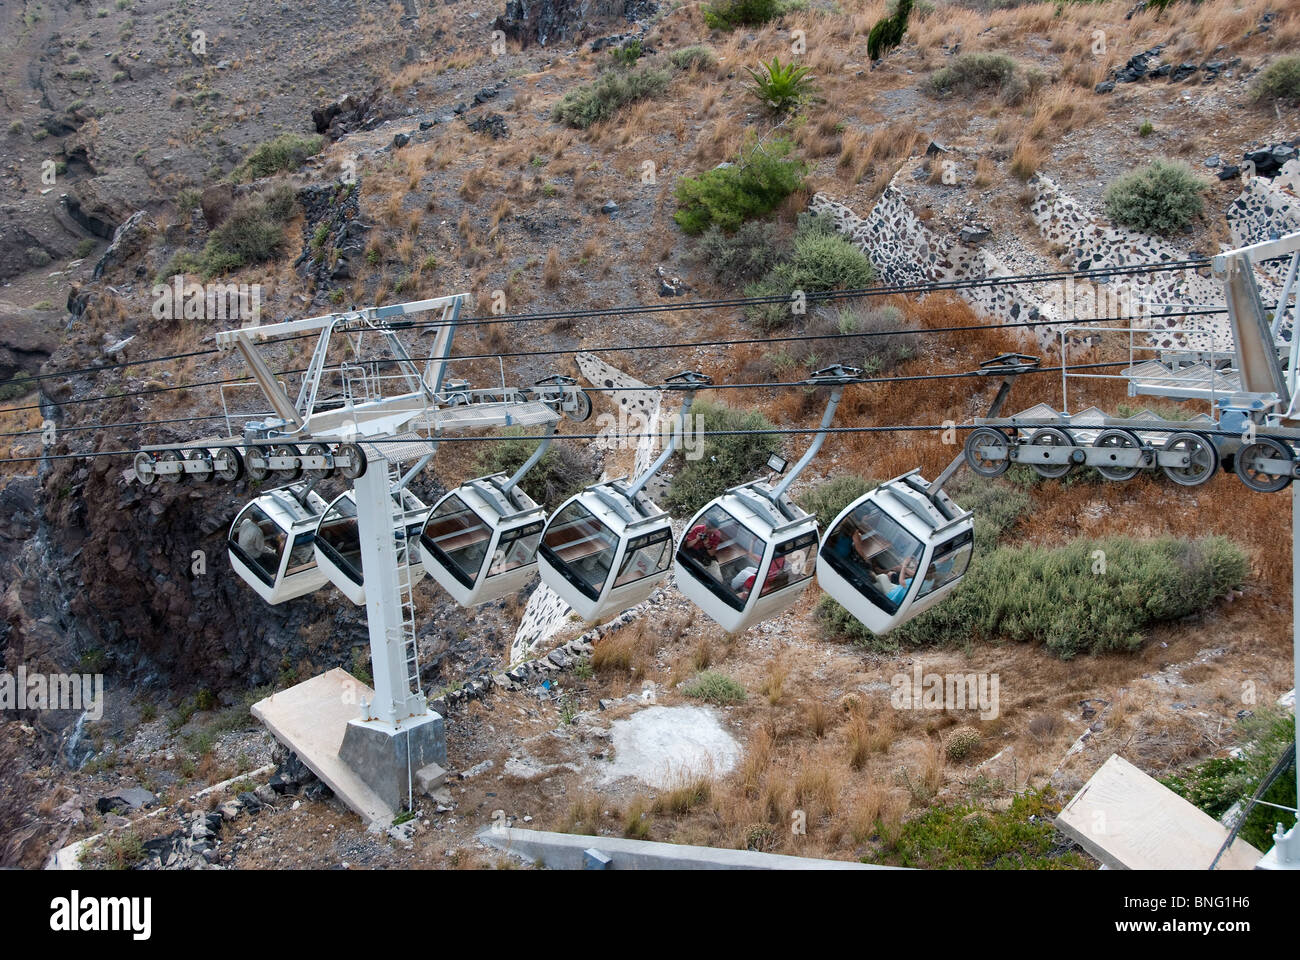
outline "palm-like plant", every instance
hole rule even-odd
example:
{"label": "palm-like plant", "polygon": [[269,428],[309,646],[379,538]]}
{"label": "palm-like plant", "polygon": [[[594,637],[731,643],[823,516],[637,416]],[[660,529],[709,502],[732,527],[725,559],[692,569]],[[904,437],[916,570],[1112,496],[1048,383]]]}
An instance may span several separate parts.
{"label": "palm-like plant", "polygon": [[760,62],[760,70],[746,68],[753,81],[749,91],[776,113],[784,113],[796,107],[814,93],[816,87],[809,68],[798,65],[792,61],[783,65],[775,56],[770,63]]}

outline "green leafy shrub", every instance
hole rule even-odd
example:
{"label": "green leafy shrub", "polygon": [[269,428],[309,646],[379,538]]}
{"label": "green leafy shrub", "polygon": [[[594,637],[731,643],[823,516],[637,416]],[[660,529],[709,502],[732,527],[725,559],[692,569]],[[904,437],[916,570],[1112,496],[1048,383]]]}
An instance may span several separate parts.
{"label": "green leafy shrub", "polygon": [[[1133,651],[1141,646],[1147,626],[1201,612],[1245,580],[1249,567],[1245,554],[1230,541],[1215,537],[1191,542],[1170,537],[1145,541],[1080,539],[1064,547],[1048,548],[1033,546],[997,548],[972,566],[962,585],[937,606],[897,629],[901,641],[914,645],[941,645],[1006,639],[1045,645],[1048,651],[1064,660],[1086,652]],[[1098,549],[1104,554],[1105,573],[1094,573]]]}
{"label": "green leafy shrub", "polygon": [[[701,456],[697,459],[683,459],[673,478],[666,500],[669,507],[680,512],[693,513],[729,488],[751,479],[761,470],[769,457],[779,449],[779,438],[774,434],[742,434],[726,436],[705,436]],[[762,414],[753,410],[741,410],[704,400],[696,400],[691,410],[695,428],[702,432],[770,430],[775,426]]]}
{"label": "green leafy shrub", "polygon": [[[1239,722],[1238,739],[1243,745],[1238,756],[1211,758],[1196,765],[1186,772],[1162,779],[1162,783],[1214,818],[1221,819],[1236,802],[1252,796],[1277,761],[1292,742],[1295,734],[1293,717],[1275,706],[1268,706]],[[1296,781],[1293,769],[1283,773],[1260,797],[1266,804],[1256,805],[1240,829],[1239,838],[1264,851],[1273,845],[1272,836],[1279,820],[1287,830],[1295,823],[1295,816],[1268,804],[1294,809],[1296,805]]]}
{"label": "green leafy shrub", "polygon": [[1059,842],[1054,824],[1060,805],[1049,787],[1037,792],[1026,791],[1014,797],[1009,809],[1000,812],[972,805],[939,806],[905,822],[892,842],[887,842],[882,852],[882,862],[906,867],[980,870],[999,869],[1080,869],[1089,864],[1082,855]]}
{"label": "green leafy shrub", "polygon": [[682,688],[682,692],[687,696],[720,705],[725,705],[743,702],[747,697],[745,689],[740,683],[721,673],[706,670],[697,674],[695,678]]}
{"label": "green leafy shrub", "polygon": [[929,83],[931,91],[938,96],[957,94],[968,96],[978,93],[999,93],[1008,104],[1018,103],[1039,87],[1045,78],[1039,71],[1022,67],[1012,58],[1003,54],[989,53],[960,54],[950,65],[937,69],[931,76]]}
{"label": "green leafy shrub", "polygon": [[173,258],[164,272],[164,277],[180,273],[197,273],[207,278],[245,267],[270,261],[278,257],[283,247],[285,226],[297,210],[296,192],[289,185],[281,183],[270,190],[238,200],[226,219],[211,232],[202,252],[198,254],[182,253]]}
{"label": "green leafy shrub", "polygon": [[635,38],[610,49],[610,56],[616,65],[627,67],[633,66],[643,54],[643,45],[641,40]]}
{"label": "green leafy shrub", "polygon": [[760,69],[746,68],[752,80],[749,92],[775,113],[785,113],[797,107],[815,92],[815,83],[810,68],[798,65],[792,61],[783,65],[775,55],[769,63],[760,61]]}
{"label": "green leafy shrub", "polygon": [[799,499],[800,506],[809,513],[815,516],[819,527],[824,533],[837,515],[852,502],[876,487],[878,483],[851,473],[845,473],[832,478],[812,488]]}
{"label": "green leafy shrub", "polygon": [[304,136],[293,134],[284,134],[254,148],[232,174],[234,179],[257,179],[297,169],[310,157],[320,153],[325,142],[320,135]]}
{"label": "green leafy shrub", "polygon": [[851,364],[860,367],[868,376],[876,376],[890,372],[902,363],[915,357],[921,349],[921,336],[913,332],[904,332],[907,328],[906,319],[900,309],[891,305],[875,306],[869,304],[841,309],[837,317],[837,327],[841,334],[863,334],[861,340],[855,338],[845,341],[855,353]]}
{"label": "green leafy shrub", "polygon": [[672,66],[681,71],[708,69],[717,66],[717,58],[715,54],[709,47],[697,44],[674,50],[668,54],[668,59]]}
{"label": "green leafy shrub", "polygon": [[898,0],[897,7],[893,15],[881,19],[874,24],[868,35],[868,53],[871,60],[875,61],[880,59],[890,50],[898,46],[905,34],[912,6],[912,0]]}
{"label": "green leafy shrub", "polygon": [[1206,183],[1184,163],[1156,159],[1142,169],[1124,174],[1111,182],[1104,193],[1104,204],[1107,215],[1116,223],[1146,233],[1167,235],[1184,228],[1203,211]]}
{"label": "green leafy shrub", "polygon": [[778,140],[768,145],[756,144],[743,151],[737,162],[710,170],[697,177],[684,177],[677,183],[676,194],[679,207],[673,218],[687,234],[697,235],[714,225],[725,231],[735,231],[743,222],[768,214],[788,196],[803,186],[805,167],[801,161],[788,158],[794,144],[787,140]]}
{"label": "green leafy shrub", "polygon": [[778,242],[778,229],[773,223],[761,221],[748,221],[729,234],[715,225],[709,227],[695,242],[692,249],[692,256],[700,265],[711,272],[715,279],[739,284],[759,279],[778,263],[782,255]]}
{"label": "green leafy shrub", "polygon": [[[557,503],[587,486],[589,470],[582,456],[572,444],[558,443],[552,445],[520,482],[522,490],[538,504]],[[477,476],[485,476],[501,473],[513,475],[535,451],[539,441],[521,439],[525,436],[535,435],[535,431],[527,428],[509,428],[504,431],[501,439],[482,445],[473,466]]]}
{"label": "green leafy shrub", "polygon": [[861,250],[836,230],[826,228],[830,217],[801,216],[790,257],[775,267],[762,279],[746,287],[746,295],[753,297],[780,297],[783,301],[749,307],[747,317],[763,330],[771,330],[787,325],[794,315],[791,309],[791,298],[797,290],[806,293],[865,288],[875,281],[876,274],[873,266]]}
{"label": "green leafy shrub", "polygon": [[703,14],[706,24],[712,29],[732,30],[739,26],[759,26],[773,20],[783,12],[782,3],[778,0],[717,0],[704,7]]}
{"label": "green leafy shrub", "polygon": [[566,94],[552,110],[552,119],[578,129],[586,129],[611,117],[625,105],[662,94],[668,87],[672,75],[666,70],[648,66],[636,71],[609,71],[600,75],[596,80]]}
{"label": "green leafy shrub", "polygon": [[1252,89],[1252,97],[1258,101],[1280,101],[1300,104],[1300,55],[1288,55],[1277,59],[1259,75]]}

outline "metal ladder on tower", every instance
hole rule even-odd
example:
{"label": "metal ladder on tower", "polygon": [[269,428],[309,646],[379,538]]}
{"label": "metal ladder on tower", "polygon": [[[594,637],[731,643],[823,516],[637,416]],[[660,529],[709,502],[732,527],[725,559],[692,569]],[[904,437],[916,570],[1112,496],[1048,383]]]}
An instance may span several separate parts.
{"label": "metal ladder on tower", "polygon": [[391,500],[393,507],[393,529],[396,542],[398,565],[398,586],[401,609],[400,623],[401,641],[408,691],[422,696],[415,623],[415,616],[413,596],[414,584],[411,568],[411,555],[412,545],[408,534],[405,501],[405,488],[400,485],[401,471],[398,462],[389,461],[388,471],[389,489],[394,492]]}

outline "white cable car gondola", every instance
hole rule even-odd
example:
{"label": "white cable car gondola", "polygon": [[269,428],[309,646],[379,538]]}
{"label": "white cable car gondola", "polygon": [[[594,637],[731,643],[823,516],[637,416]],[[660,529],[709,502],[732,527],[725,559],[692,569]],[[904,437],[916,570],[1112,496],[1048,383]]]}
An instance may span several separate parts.
{"label": "white cable car gondola", "polygon": [[420,551],[425,569],[464,608],[501,598],[522,588],[537,574],[537,554],[546,519],[545,511],[517,485],[549,448],[555,425],[551,424],[547,437],[512,477],[503,473],[471,480],[443,496],[430,511],[420,534]]}
{"label": "white cable car gondola", "polygon": [[670,570],[673,538],[669,516],[641,491],[677,448],[696,389],[711,383],[711,378],[697,373],[682,373],[667,379],[665,388],[686,391],[676,429],[659,458],[640,476],[629,484],[617,479],[593,485],[564,503],[547,522],[537,554],[540,578],[586,621],[599,621],[646,600]]}
{"label": "white cable car gondola", "polygon": [[969,566],[974,544],[972,513],[962,510],[940,487],[948,472],[932,487],[915,470],[880,485],[848,506],[834,520],[817,556],[816,571],[820,587],[873,633],[882,635],[940,602],[959,583]]}
{"label": "white cable car gondola", "polygon": [[[316,561],[325,577],[356,605],[363,605],[366,601],[359,532],[354,491],[349,490],[335,499],[321,515],[315,533],[314,544]],[[393,497],[401,496],[401,517],[394,525],[394,535],[397,542],[399,572],[409,570],[411,584],[418,582],[425,575],[420,553],[417,549],[406,556],[409,546],[417,542],[429,507],[403,486],[399,486]]]}
{"label": "white cable car gondola", "polygon": [[233,570],[269,604],[278,604],[317,590],[328,582],[326,575],[318,566],[314,550],[315,533],[319,519],[326,509],[325,500],[306,483],[291,485],[263,494],[245,506],[235,518],[228,536],[228,554]]}
{"label": "white cable car gondola", "polygon": [[830,385],[833,389],[818,434],[800,460],[775,488],[759,480],[729,490],[707,505],[692,518],[675,556],[676,587],[701,610],[728,632],[740,632],[779,613],[797,601],[812,579],[819,540],[816,520],[786,497],[786,491],[820,449],[839,402],[844,385],[860,379],[860,370],[839,365],[815,372],[808,382],[814,385]]}

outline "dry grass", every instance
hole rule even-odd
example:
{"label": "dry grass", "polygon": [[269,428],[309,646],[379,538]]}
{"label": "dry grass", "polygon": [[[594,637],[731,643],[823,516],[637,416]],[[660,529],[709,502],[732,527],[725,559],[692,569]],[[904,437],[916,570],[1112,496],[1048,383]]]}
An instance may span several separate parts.
{"label": "dry grass", "polygon": [[562,277],[562,270],[560,256],[557,249],[553,246],[548,249],[543,267],[543,282],[548,289],[552,289],[559,285]]}

